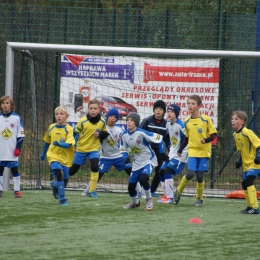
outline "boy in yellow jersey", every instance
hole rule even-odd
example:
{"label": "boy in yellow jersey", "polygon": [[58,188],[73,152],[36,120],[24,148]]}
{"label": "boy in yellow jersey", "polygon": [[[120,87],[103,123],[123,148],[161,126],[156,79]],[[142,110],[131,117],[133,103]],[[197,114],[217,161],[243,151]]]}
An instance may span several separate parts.
{"label": "boy in yellow jersey", "polygon": [[190,180],[196,175],[197,181],[197,189],[196,202],[192,205],[197,206],[202,206],[203,202],[204,180],[204,172],[208,172],[209,163],[209,159],[211,155],[211,142],[215,137],[217,132],[214,126],[210,117],[206,115],[200,113],[199,109],[200,109],[202,103],[201,98],[197,95],[193,95],[188,98],[187,103],[190,114],[184,121],[186,136],[178,152],[179,157],[184,149],[188,144],[188,170],[186,175],[182,178],[181,182],[177,188],[174,198],[174,204],[176,205],[179,203],[180,197],[184,189],[187,185]]}
{"label": "boy in yellow jersey", "polygon": [[88,193],[88,196],[94,198],[98,198],[98,196],[95,192],[98,180],[99,175],[98,171],[99,157],[100,141],[104,139],[109,135],[106,130],[106,124],[105,119],[101,117],[99,113],[100,107],[99,101],[94,99],[88,103],[88,114],[84,117],[80,119],[74,131],[74,135],[76,142],[76,151],[74,157],[73,164],[69,171],[70,177],[76,173],[82,164],[83,166],[86,162],[86,158],[88,158],[90,162],[91,168],[91,172],[90,185]]}
{"label": "boy in yellow jersey", "polygon": [[231,122],[232,126],[235,131],[233,135],[235,141],[236,147],[240,152],[240,157],[236,164],[236,168],[240,168],[240,166],[243,166],[242,185],[247,204],[247,208],[241,211],[241,213],[246,214],[259,214],[259,209],[254,182],[255,178],[260,174],[260,140],[253,131],[245,127],[248,118],[247,114],[243,111],[237,110],[232,115]]}
{"label": "boy in yellow jersey", "polygon": [[40,159],[44,160],[47,152],[47,159],[50,166],[55,177],[56,181],[52,181],[51,185],[53,190],[53,195],[55,199],[59,199],[60,206],[69,206],[66,199],[65,194],[65,189],[64,180],[68,180],[69,176],[69,168],[72,164],[74,152],[74,147],[75,141],[73,135],[73,129],[66,121],[69,115],[66,107],[60,106],[55,109],[54,114],[55,112],[56,123],[50,125],[43,139],[45,143]]}

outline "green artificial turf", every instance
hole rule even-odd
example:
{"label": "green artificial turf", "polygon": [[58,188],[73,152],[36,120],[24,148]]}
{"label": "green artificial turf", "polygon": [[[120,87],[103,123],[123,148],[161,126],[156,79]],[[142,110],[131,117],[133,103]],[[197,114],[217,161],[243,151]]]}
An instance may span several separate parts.
{"label": "green artificial turf", "polygon": [[[203,207],[193,207],[194,197],[182,197],[178,206],[158,204],[154,201],[154,209],[149,212],[145,210],[145,200],[141,199],[141,207],[130,210],[123,209],[123,205],[130,202],[128,194],[99,193],[98,199],[80,196],[81,192],[71,191],[66,191],[70,206],[62,208],[53,197],[51,191],[42,191],[23,191],[23,198],[14,200],[12,191],[5,192],[0,200],[1,206],[0,217],[1,233],[1,242],[0,259],[87,259],[91,260],[100,259],[130,259],[212,259],[259,259],[259,249],[260,215],[244,215],[238,212],[246,207],[245,200],[233,200],[227,199],[205,198]],[[202,220],[203,224],[192,224],[188,221],[195,216]]]}

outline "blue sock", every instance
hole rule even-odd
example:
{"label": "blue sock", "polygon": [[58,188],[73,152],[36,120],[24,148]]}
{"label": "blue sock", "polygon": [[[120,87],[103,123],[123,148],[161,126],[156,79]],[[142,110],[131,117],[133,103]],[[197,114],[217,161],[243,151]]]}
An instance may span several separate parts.
{"label": "blue sock", "polygon": [[65,194],[64,181],[58,181],[54,182],[53,186],[57,188],[58,190],[59,195],[60,199],[60,201],[61,203],[66,201]]}

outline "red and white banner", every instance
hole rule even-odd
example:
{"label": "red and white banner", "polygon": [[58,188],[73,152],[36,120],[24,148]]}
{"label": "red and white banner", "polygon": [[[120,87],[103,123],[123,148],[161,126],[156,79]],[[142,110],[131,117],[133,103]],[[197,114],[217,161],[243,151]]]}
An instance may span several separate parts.
{"label": "red and white banner", "polygon": [[137,111],[140,115],[142,119],[153,114],[153,108],[154,102],[161,98],[167,105],[174,103],[181,107],[180,119],[183,119],[189,115],[187,108],[187,97],[194,94],[199,95],[202,100],[202,105],[201,112],[211,117],[216,128],[217,126],[217,120],[219,84],[219,59],[213,59],[208,60],[198,59],[165,59],[117,56],[109,57],[101,56],[85,55],[63,54],[61,62],[61,83],[60,104],[67,106],[69,108],[70,116],[68,121],[73,125],[83,116],[87,113],[87,105],[90,99],[96,99],[100,100],[101,104],[100,112],[105,115],[112,107],[118,108],[120,115],[119,124],[125,125],[125,118],[130,111]]}

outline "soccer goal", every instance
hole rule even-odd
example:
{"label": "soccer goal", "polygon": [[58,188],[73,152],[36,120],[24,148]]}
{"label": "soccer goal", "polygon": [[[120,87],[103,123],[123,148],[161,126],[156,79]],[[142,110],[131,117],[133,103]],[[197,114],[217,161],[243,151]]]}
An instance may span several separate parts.
{"label": "soccer goal", "polygon": [[[14,98],[17,113],[22,117],[26,134],[19,162],[23,189],[49,188],[50,170],[47,161],[40,161],[39,156],[43,147],[43,137],[48,125],[55,121],[53,110],[59,105],[63,105],[68,108],[70,115],[67,122],[74,127],[78,120],[86,114],[88,102],[92,99],[98,99],[100,103],[100,114],[105,116],[111,108],[116,107],[119,111],[120,116],[117,123],[124,129],[126,128],[126,115],[132,111],[139,113],[142,119],[153,114],[153,105],[156,100],[163,100],[168,105],[174,103],[181,107],[180,120],[189,115],[186,103],[187,97],[193,94],[199,95],[203,101],[201,112],[211,117],[215,126],[218,130],[218,142],[213,145],[209,171],[205,176],[205,193],[209,196],[218,196],[222,197],[233,190],[241,189],[241,171],[234,167],[237,156],[232,135],[233,131],[230,122],[232,112],[238,109],[244,110],[249,116],[248,126],[258,133],[260,129],[257,117],[259,110],[259,61],[260,53],[256,52],[168,49],[69,45],[8,42],[6,54],[6,94]],[[111,168],[98,184],[98,190],[114,192],[127,192],[127,176],[123,171],[119,172]],[[89,162],[84,166],[69,181],[68,188],[81,190],[85,188],[90,178]],[[195,195],[196,181],[194,178],[184,192],[188,195]],[[10,173],[6,169],[4,189],[12,188],[10,180]],[[183,173],[174,177],[176,187],[187,169],[184,169]],[[159,184],[158,190],[160,194],[161,189]]]}

